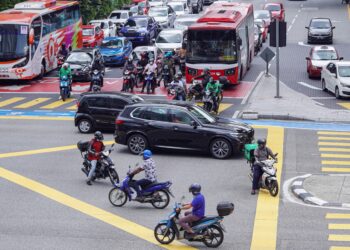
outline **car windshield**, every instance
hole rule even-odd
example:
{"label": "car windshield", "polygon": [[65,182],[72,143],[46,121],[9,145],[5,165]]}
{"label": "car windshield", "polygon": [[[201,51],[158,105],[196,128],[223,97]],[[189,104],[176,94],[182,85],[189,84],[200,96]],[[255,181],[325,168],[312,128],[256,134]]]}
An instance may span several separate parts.
{"label": "car windshield", "polygon": [[340,78],[341,77],[350,77],[350,66],[338,66],[338,70]]}
{"label": "car windshield", "polygon": [[90,22],[91,25],[98,26],[102,29],[107,29],[108,28],[108,24],[105,22]]}
{"label": "car windshield", "polygon": [[88,29],[83,29],[82,31],[82,35],[85,36],[90,36],[94,35],[94,29],[90,28]]}
{"label": "car windshield", "polygon": [[270,15],[268,11],[262,11],[260,12],[255,12],[254,14],[254,18],[257,19],[269,19],[270,17]]}
{"label": "car windshield", "polygon": [[15,60],[27,56],[29,51],[28,43],[28,39],[29,29],[28,25],[3,24],[0,24],[0,62],[3,61]]}
{"label": "car windshield", "polygon": [[184,5],[182,4],[174,4],[170,5],[174,11],[184,11]]}
{"label": "car windshield", "polygon": [[268,5],[264,8],[267,10],[272,11],[280,11],[281,9],[280,5]]}
{"label": "car windshield", "polygon": [[127,13],[123,13],[117,12],[116,13],[112,13],[109,18],[112,19],[124,19],[128,18],[128,17]]}
{"label": "car windshield", "polygon": [[208,124],[213,123],[216,121],[215,117],[214,117],[202,109],[196,106],[190,106],[192,107],[188,107],[188,110],[199,120],[204,124]]}
{"label": "car windshield", "polygon": [[124,45],[123,44],[122,40],[106,40],[102,41],[101,47],[104,48],[108,48],[115,49],[120,48]]}
{"label": "car windshield", "polygon": [[160,33],[156,40],[156,43],[180,43],[182,42],[182,38],[180,34],[168,33]]}
{"label": "car windshield", "polygon": [[155,17],[166,17],[168,13],[167,9],[165,8],[151,8],[149,11],[149,15]]}
{"label": "car windshield", "polygon": [[236,43],[235,32],[231,30],[190,30],[188,34],[188,47],[186,55],[186,62],[191,63],[200,63],[204,62],[209,63],[233,63],[237,62],[237,52]]}
{"label": "car windshield", "polygon": [[92,61],[92,57],[87,53],[83,52],[72,52],[67,59],[67,62],[70,63],[90,63]]}
{"label": "car windshield", "polygon": [[335,51],[331,50],[318,50],[313,53],[312,58],[314,60],[335,60],[337,59],[337,55]]}
{"label": "car windshield", "polygon": [[133,19],[129,19],[125,24],[125,26],[132,27],[136,27],[134,26],[141,27],[146,27],[147,25],[147,19],[141,18],[137,18]]}
{"label": "car windshield", "polygon": [[329,29],[331,26],[329,21],[327,20],[313,20],[310,25],[312,27],[318,29]]}

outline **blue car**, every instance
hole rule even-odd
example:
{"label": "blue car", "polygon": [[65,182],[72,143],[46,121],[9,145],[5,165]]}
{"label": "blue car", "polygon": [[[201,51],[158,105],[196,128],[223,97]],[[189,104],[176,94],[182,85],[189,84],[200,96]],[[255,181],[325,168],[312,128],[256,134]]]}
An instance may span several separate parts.
{"label": "blue car", "polygon": [[152,39],[156,38],[159,32],[160,28],[158,24],[154,19],[153,17],[140,15],[141,16],[133,16],[129,18],[126,22],[124,26],[120,31],[120,35],[126,37],[131,41],[132,41],[133,45],[138,44],[145,44],[145,45],[149,44],[152,40]]}
{"label": "blue car", "polygon": [[127,38],[123,37],[108,37],[103,40],[101,45],[100,47],[100,51],[104,59],[105,65],[121,65],[125,63],[126,59],[130,54],[132,51],[132,44]]}

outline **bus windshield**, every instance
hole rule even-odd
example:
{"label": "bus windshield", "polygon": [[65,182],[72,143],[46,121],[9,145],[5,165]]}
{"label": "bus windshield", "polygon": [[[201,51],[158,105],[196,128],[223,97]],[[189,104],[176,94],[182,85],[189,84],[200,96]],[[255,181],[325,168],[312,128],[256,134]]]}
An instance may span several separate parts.
{"label": "bus windshield", "polygon": [[28,39],[29,29],[28,25],[6,24],[0,24],[0,61],[7,61],[22,58],[28,55]]}
{"label": "bus windshield", "polygon": [[188,46],[187,50],[186,57],[187,62],[192,63],[202,63],[203,61],[209,63],[233,63],[237,62],[237,54],[235,34],[234,30],[190,30],[188,34]]}

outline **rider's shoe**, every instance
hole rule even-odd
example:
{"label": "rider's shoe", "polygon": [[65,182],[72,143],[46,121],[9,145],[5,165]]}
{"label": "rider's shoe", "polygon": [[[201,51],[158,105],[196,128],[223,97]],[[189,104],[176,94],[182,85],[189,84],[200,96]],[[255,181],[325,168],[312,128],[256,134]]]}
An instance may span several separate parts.
{"label": "rider's shoe", "polygon": [[87,181],[87,185],[92,185],[92,183],[89,179],[89,181]]}

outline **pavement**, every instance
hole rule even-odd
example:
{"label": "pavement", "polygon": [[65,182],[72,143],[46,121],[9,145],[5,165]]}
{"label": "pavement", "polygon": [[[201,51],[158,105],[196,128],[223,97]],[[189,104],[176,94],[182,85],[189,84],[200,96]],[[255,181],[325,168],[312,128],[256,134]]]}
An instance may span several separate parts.
{"label": "pavement", "polygon": [[251,118],[286,120],[303,120],[323,122],[350,122],[350,110],[330,110],[322,106],[323,105],[307,96],[288,87],[287,85],[280,81],[280,98],[276,98],[276,78],[272,75],[266,76],[264,73],[257,84],[257,85],[248,99],[245,107],[241,114],[241,118],[253,119]]}

